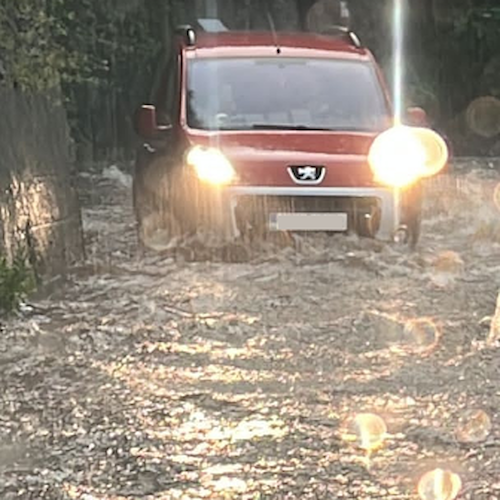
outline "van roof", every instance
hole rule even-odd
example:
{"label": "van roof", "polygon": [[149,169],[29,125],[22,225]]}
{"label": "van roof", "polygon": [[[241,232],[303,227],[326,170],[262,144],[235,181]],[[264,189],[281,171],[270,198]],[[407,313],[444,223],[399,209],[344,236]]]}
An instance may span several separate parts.
{"label": "van roof", "polygon": [[[229,31],[217,33],[196,32],[196,41],[193,45],[183,44],[188,57],[192,58],[203,57],[296,57],[321,57],[366,60],[371,59],[371,54],[366,48],[357,46],[346,36],[322,35],[311,33],[287,33],[279,32],[275,34],[271,32],[242,32]],[[280,50],[278,55],[278,46]]]}

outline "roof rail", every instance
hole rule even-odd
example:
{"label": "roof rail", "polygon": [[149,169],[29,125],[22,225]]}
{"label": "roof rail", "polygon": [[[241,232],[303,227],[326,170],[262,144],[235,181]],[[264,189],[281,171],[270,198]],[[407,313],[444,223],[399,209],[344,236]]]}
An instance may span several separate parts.
{"label": "roof rail", "polygon": [[194,28],[190,25],[188,24],[183,24],[185,25],[180,25],[175,29],[175,33],[183,37],[185,41],[188,46],[194,46],[196,43],[196,32]]}
{"label": "roof rail", "polygon": [[344,26],[338,25],[332,25],[326,28],[327,29],[322,30],[320,34],[330,36],[338,37],[342,38],[349,43],[357,48],[362,48],[363,46],[358,36],[352,31],[348,28]]}
{"label": "roof rail", "polygon": [[[345,26],[337,25],[332,25],[318,32],[321,35],[330,36],[344,39],[348,43],[357,48],[362,48],[363,46],[358,36],[352,31]],[[196,46],[196,30],[191,24],[183,24],[176,27],[175,33],[183,38],[187,46]],[[213,23],[214,20],[201,19],[201,25],[208,20],[210,23],[207,31],[217,32],[222,31],[227,31],[227,28],[222,23],[218,24]]]}

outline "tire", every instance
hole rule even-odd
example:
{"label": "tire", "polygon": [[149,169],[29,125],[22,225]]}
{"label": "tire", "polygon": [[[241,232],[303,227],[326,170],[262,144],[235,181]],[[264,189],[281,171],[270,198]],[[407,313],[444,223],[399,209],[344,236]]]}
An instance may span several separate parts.
{"label": "tire", "polygon": [[402,223],[407,229],[407,233],[406,242],[411,249],[415,249],[420,239],[421,234],[423,195],[423,187],[422,183],[419,183],[402,193],[402,212],[401,217]]}
{"label": "tire", "polygon": [[356,221],[355,221],[357,233],[359,237],[366,238],[374,239],[379,229],[381,220],[381,213],[380,208],[376,207],[371,207],[370,212],[362,211],[356,214]]}
{"label": "tire", "polygon": [[408,228],[408,244],[411,249],[415,249],[420,239],[421,231],[421,224],[422,222],[421,211],[415,215],[413,219],[409,221]]}
{"label": "tire", "polygon": [[134,176],[133,189],[133,207],[136,220],[138,240],[141,249],[161,250],[167,248],[174,238],[179,236],[182,233],[180,224],[172,212],[169,201],[167,179],[165,178],[156,183],[147,183],[144,170],[138,170]]}

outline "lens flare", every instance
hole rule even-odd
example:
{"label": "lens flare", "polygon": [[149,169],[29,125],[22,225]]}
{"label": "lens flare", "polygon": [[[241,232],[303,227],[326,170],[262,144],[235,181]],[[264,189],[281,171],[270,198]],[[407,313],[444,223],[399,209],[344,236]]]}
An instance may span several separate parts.
{"label": "lens flare", "polygon": [[486,96],[484,97],[480,97],[471,102],[468,107],[466,113],[466,122],[469,129],[474,133],[482,137],[489,138],[495,137],[496,135],[500,134],[500,100],[492,96]]}
{"label": "lens flare", "polygon": [[381,447],[387,435],[387,428],[383,419],[377,415],[370,413],[363,413],[356,415],[352,423],[352,431],[356,438],[356,442],[360,448],[369,452],[377,449]]}
{"label": "lens flare", "polygon": [[440,135],[430,129],[397,125],[379,135],[374,141],[369,152],[368,161],[377,181],[394,187],[401,188],[408,186],[423,177],[430,177],[435,175],[444,168],[448,160],[448,147]]}
{"label": "lens flare", "polygon": [[499,210],[500,210],[500,183],[498,184],[497,184],[494,190],[493,196],[493,200],[496,208]]}
{"label": "lens flare", "polygon": [[449,152],[447,144],[441,136],[429,128],[413,127],[412,131],[416,136],[421,144],[425,152],[426,158],[425,162],[422,168],[421,177],[431,177],[439,173],[447,164],[449,156]]}
{"label": "lens flare", "polygon": [[463,272],[465,265],[464,261],[457,252],[451,251],[441,251],[437,256],[434,262],[434,270],[439,273],[448,273],[459,274]]}
{"label": "lens flare", "polygon": [[464,443],[475,443],[483,441],[488,437],[492,429],[492,425],[491,420],[487,413],[482,410],[470,410],[465,412],[460,421],[460,423],[456,431],[457,440]]}
{"label": "lens flare", "polygon": [[427,349],[433,347],[438,343],[440,335],[439,329],[431,319],[422,318],[406,321],[403,334],[406,342],[415,345],[420,349]]}
{"label": "lens flare", "polygon": [[403,97],[403,81],[404,77],[403,72],[404,68],[403,64],[404,40],[404,19],[403,0],[394,0],[393,11],[393,32],[394,78],[394,88],[393,92],[394,110],[394,120],[397,125],[401,124]]}
{"label": "lens flare", "polygon": [[421,500],[454,500],[458,495],[462,487],[462,482],[459,475],[448,470],[438,468],[425,474],[420,480],[418,486],[418,493]]}

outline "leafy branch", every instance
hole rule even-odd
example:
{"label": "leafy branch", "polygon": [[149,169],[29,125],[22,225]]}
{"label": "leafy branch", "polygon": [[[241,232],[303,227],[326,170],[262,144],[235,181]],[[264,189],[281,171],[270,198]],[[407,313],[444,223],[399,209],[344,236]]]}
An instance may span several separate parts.
{"label": "leafy branch", "polygon": [[19,250],[10,263],[5,255],[0,256],[0,314],[8,314],[17,308],[21,300],[28,294],[34,290],[36,281],[34,274],[28,263],[26,252]]}

